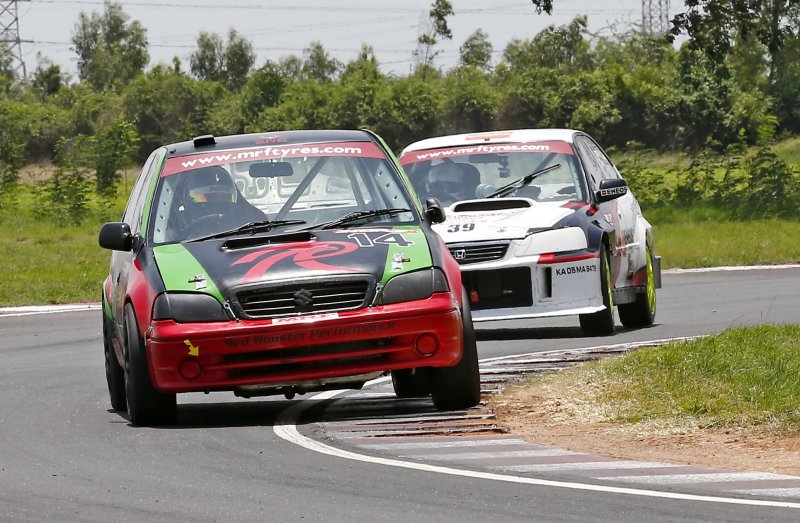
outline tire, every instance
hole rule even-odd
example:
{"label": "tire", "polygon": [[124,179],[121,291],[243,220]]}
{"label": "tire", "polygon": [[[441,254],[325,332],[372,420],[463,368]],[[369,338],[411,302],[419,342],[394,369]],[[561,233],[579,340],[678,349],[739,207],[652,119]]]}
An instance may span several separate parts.
{"label": "tire", "polygon": [[637,294],[636,299],[633,303],[618,305],[618,311],[621,323],[626,327],[644,327],[652,325],[654,321],[656,312],[656,294],[655,279],[653,269],[653,257],[651,247],[646,250],[646,265],[647,279],[645,288],[645,292]]}
{"label": "tire", "polygon": [[463,352],[461,360],[455,365],[451,367],[438,367],[430,369],[431,377],[430,383],[433,402],[435,407],[439,410],[448,410],[465,409],[477,405],[480,400],[480,378],[478,362],[477,344],[466,291],[462,289]]}
{"label": "tire", "polygon": [[600,262],[600,275],[601,291],[603,298],[604,309],[594,313],[579,315],[580,325],[583,333],[588,336],[605,336],[613,334],[614,330],[614,311],[611,281],[610,265],[607,252],[604,245],[602,244],[599,252]]}
{"label": "tire", "polygon": [[125,378],[125,388],[127,399],[127,409],[130,420],[134,425],[149,425],[153,426],[173,424],[175,420],[177,411],[176,395],[163,393],[155,389],[151,381],[143,341],[139,333],[134,312],[131,306],[127,305],[125,309],[125,329],[126,353]]}
{"label": "tire", "polygon": [[105,371],[111,406],[114,411],[125,411],[127,407],[125,384],[124,370],[117,360],[112,341],[111,334],[111,330],[108,319],[103,315],[103,321],[104,347]]}
{"label": "tire", "polygon": [[395,393],[398,398],[405,398],[426,397],[431,395],[430,374],[428,368],[422,367],[423,368],[394,370],[391,371],[392,383]]}

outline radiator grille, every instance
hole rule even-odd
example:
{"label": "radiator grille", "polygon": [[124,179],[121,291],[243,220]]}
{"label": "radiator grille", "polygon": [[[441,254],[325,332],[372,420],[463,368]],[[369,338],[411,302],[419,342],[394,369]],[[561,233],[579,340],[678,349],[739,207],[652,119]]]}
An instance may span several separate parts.
{"label": "radiator grille", "polygon": [[370,282],[365,280],[332,281],[331,280],[300,282],[276,286],[247,289],[236,293],[236,300],[241,311],[246,317],[256,319],[271,318],[351,310],[365,307]]}
{"label": "radiator grille", "polygon": [[448,249],[459,264],[462,265],[491,261],[503,258],[507,251],[509,242],[492,242],[490,243],[482,243],[454,244],[448,245]]}

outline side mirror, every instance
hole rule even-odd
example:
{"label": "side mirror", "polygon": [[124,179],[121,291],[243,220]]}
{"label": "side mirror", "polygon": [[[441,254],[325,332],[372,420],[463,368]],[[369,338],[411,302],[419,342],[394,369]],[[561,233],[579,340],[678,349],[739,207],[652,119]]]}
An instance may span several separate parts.
{"label": "side mirror", "polygon": [[248,171],[250,176],[254,178],[282,177],[293,176],[293,168],[291,163],[278,161],[280,162],[264,162],[254,163],[250,165]]}
{"label": "side mirror", "polygon": [[111,222],[103,225],[100,230],[98,241],[100,246],[107,249],[119,251],[131,251],[133,246],[133,236],[128,224],[120,222]]}
{"label": "side mirror", "polygon": [[446,219],[444,210],[437,198],[431,197],[426,199],[426,209],[424,215],[426,219],[430,221],[431,224],[443,223]]}
{"label": "side mirror", "polygon": [[624,179],[605,179],[600,182],[598,191],[596,193],[596,200],[598,204],[616,199],[628,193],[628,187]]}

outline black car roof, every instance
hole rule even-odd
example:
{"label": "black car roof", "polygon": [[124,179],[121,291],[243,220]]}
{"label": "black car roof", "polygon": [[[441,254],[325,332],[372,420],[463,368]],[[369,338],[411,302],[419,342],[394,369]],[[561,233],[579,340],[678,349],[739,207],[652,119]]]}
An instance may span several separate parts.
{"label": "black car roof", "polygon": [[369,133],[359,130],[296,130],[294,131],[282,131],[225,136],[216,137],[211,135],[197,137],[192,140],[167,145],[168,157],[182,156],[202,152],[268,145],[286,145],[298,143],[337,142],[369,142],[374,141]]}

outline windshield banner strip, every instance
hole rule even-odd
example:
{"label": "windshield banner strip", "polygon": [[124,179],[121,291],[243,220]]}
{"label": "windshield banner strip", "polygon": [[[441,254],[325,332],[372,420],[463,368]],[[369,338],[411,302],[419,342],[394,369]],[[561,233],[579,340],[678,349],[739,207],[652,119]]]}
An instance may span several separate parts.
{"label": "windshield banner strip", "polygon": [[277,146],[270,145],[261,147],[222,151],[170,158],[166,162],[161,176],[167,176],[197,168],[241,162],[261,160],[279,160],[287,158],[318,157],[341,157],[386,158],[378,146],[371,142],[343,142],[337,143],[296,144]]}
{"label": "windshield banner strip", "polygon": [[438,159],[474,155],[512,153],[556,153],[574,155],[573,149],[569,143],[561,141],[549,141],[546,142],[510,143],[502,144],[484,144],[472,146],[462,146],[430,150],[410,151],[402,155],[399,163],[405,165]]}

